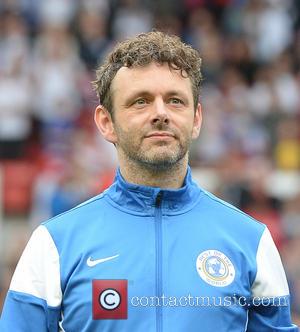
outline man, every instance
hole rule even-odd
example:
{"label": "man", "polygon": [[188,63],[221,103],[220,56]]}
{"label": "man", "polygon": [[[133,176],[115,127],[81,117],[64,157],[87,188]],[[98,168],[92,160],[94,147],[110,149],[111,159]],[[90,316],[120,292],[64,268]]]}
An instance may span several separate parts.
{"label": "man", "polygon": [[201,124],[201,108],[198,102],[201,60],[197,52],[174,37],[158,32],[143,34],[119,44],[97,71],[96,89],[100,98],[100,105],[96,108],[95,120],[99,130],[106,140],[114,144],[117,150],[120,165],[113,185],[105,192],[69,211],[44,223],[35,230],[19,262],[11,283],[2,314],[1,331],[138,331],[230,332],[297,331],[290,318],[289,291],[279,255],[265,226],[198,187],[192,180],[188,160],[190,142],[198,137]]}

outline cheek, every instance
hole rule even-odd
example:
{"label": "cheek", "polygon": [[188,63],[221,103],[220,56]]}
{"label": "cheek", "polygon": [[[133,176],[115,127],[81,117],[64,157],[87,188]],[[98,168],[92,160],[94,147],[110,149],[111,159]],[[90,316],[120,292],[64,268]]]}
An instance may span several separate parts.
{"label": "cheek", "polygon": [[124,131],[130,132],[131,131],[139,131],[146,126],[149,121],[146,112],[142,113],[143,112],[130,112],[122,114],[122,117],[119,117],[118,121],[119,127],[122,127]]}
{"label": "cheek", "polygon": [[115,130],[118,142],[121,144],[131,144],[138,141],[139,140],[138,127],[136,127],[126,124],[126,120],[124,120],[124,125],[120,126],[115,126]]}
{"label": "cheek", "polygon": [[185,113],[185,116],[181,116],[177,118],[174,122],[175,125],[179,131],[180,132],[186,136],[191,134],[193,132],[194,124],[194,118],[186,115]]}

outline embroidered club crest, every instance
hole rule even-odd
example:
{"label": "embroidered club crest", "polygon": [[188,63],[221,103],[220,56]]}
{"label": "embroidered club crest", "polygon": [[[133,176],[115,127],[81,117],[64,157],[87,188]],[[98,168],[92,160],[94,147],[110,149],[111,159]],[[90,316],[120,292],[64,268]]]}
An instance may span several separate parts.
{"label": "embroidered club crest", "polygon": [[224,287],[229,285],[233,282],[235,275],[235,269],[232,263],[228,257],[223,253],[217,250],[211,249],[212,250],[207,250],[199,254],[196,261],[196,265],[197,271],[201,278],[207,283],[213,286],[218,287]]}

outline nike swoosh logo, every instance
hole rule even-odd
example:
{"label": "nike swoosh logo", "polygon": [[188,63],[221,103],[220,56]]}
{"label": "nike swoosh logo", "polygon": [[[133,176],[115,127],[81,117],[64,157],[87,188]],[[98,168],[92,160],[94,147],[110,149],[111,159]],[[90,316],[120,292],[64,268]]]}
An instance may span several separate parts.
{"label": "nike swoosh logo", "polygon": [[113,259],[118,257],[120,255],[118,254],[116,255],[104,258],[93,260],[90,255],[87,260],[86,263],[89,267],[93,267],[99,264]]}

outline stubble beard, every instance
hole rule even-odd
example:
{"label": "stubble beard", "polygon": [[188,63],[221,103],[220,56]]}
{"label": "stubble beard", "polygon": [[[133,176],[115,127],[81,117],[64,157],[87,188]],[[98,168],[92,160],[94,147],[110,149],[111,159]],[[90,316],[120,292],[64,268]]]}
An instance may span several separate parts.
{"label": "stubble beard", "polygon": [[[130,164],[132,163],[141,168],[147,169],[150,172],[165,172],[172,169],[180,164],[188,154],[191,142],[191,136],[187,137],[182,143],[176,136],[176,144],[171,145],[164,142],[157,142],[152,145],[150,149],[146,149],[143,144],[143,140],[137,140],[131,132],[126,132],[118,126],[116,130],[118,137],[118,144],[123,154]],[[159,128],[155,129],[159,131]]]}

